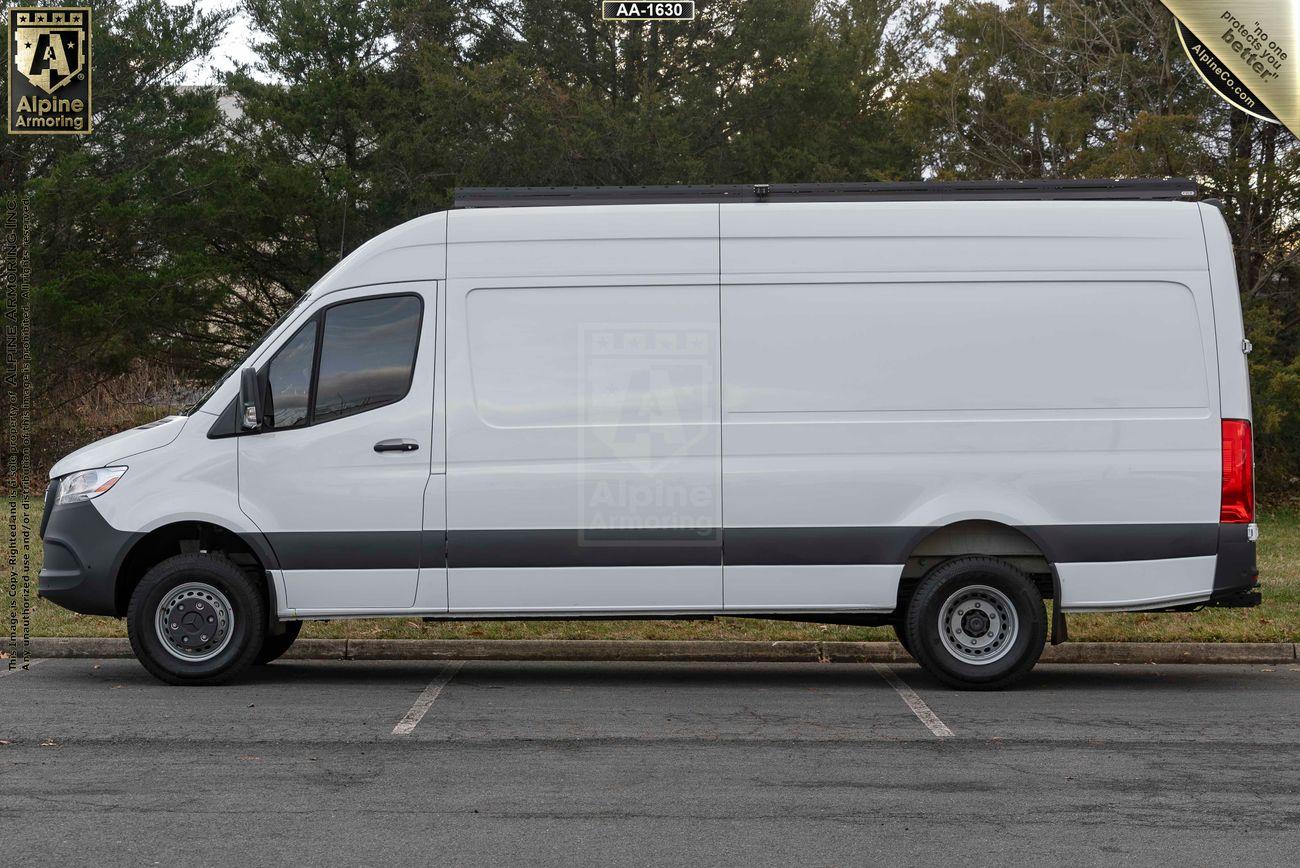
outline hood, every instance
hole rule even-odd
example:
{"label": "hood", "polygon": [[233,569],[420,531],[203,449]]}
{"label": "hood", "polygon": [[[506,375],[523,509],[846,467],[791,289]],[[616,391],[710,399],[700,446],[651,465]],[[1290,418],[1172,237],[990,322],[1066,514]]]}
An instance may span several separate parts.
{"label": "hood", "polygon": [[78,471],[123,463],[127,457],[168,445],[178,436],[188,416],[169,416],[162,419],[96,441],[73,452],[59,460],[51,469],[49,475],[51,479]]}

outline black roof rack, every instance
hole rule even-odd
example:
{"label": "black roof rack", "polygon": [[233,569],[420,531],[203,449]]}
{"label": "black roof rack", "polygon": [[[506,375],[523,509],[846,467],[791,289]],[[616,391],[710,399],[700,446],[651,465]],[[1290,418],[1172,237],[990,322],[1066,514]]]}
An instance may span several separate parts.
{"label": "black roof rack", "polygon": [[469,208],[617,204],[697,203],[780,201],[785,202],[981,200],[1194,200],[1198,194],[1197,184],[1188,178],[1132,179],[921,182],[868,182],[860,183],[689,185],[646,186],[457,188],[454,208]]}

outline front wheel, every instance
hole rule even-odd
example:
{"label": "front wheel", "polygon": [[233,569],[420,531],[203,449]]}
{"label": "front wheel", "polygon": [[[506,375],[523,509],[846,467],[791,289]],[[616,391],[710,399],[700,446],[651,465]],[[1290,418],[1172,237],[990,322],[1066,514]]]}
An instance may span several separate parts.
{"label": "front wheel", "polygon": [[1042,597],[1033,582],[1024,573],[1005,561],[987,557],[967,557],[948,561],[935,568],[918,586],[909,604],[906,630],[912,655],[930,672],[949,685],[963,689],[993,689],[1008,686],[1028,674],[1041,655],[1046,637],[1046,616]]}
{"label": "front wheel", "polygon": [[230,680],[250,666],[262,650],[266,619],[264,598],[254,583],[239,567],[219,553],[201,552],[173,556],[150,569],[133,592],[127,612],[128,635],[136,657],[155,676],[170,684],[210,685]]}

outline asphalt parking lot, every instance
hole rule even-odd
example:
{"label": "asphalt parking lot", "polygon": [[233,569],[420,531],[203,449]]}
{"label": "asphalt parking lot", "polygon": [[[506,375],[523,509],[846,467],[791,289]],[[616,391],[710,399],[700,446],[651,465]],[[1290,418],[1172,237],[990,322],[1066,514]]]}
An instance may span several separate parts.
{"label": "asphalt parking lot", "polygon": [[997,694],[949,691],[911,665],[730,664],[282,661],[223,688],[172,688],[154,681],[132,660],[42,660],[25,672],[0,672],[0,782],[6,808],[0,821],[0,864],[27,865],[95,861],[107,864],[500,864],[936,864],[989,865],[1048,860],[1071,864],[1294,864],[1300,844],[1300,666],[1040,666],[1022,688]]}

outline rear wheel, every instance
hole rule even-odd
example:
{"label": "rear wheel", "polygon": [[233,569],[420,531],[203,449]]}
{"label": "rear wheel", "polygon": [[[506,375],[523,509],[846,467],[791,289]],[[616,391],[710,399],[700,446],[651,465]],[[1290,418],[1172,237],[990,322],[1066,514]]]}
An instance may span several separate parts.
{"label": "rear wheel", "polygon": [[909,604],[906,628],[911,653],[925,668],[945,683],[963,689],[993,689],[1008,686],[1028,673],[1041,655],[1046,637],[1046,616],[1042,598],[1036,586],[1027,576],[1006,561],[985,557],[969,557],[952,560],[938,566],[919,584]]}
{"label": "rear wheel", "polygon": [[148,571],[132,594],[127,613],[128,634],[135,655],[150,673],[167,683],[204,685],[221,683],[235,677],[253,663],[262,648],[266,619],[264,599],[259,589],[241,569],[221,554],[207,552],[176,555],[158,564]]}
{"label": "rear wheel", "polygon": [[268,633],[264,638],[262,649],[254,662],[259,665],[267,664],[281,657],[292,645],[298,636],[304,623],[299,620],[284,622],[284,631],[279,634]]}

